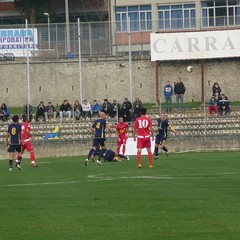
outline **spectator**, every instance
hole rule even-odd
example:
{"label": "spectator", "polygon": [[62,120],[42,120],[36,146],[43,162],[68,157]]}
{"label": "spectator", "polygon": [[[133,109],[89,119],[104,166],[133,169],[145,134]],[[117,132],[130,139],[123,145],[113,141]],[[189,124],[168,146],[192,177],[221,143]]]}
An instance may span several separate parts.
{"label": "spectator", "polygon": [[120,114],[120,104],[117,102],[118,101],[114,99],[112,104],[112,108],[111,117],[113,118],[118,115]]}
{"label": "spectator", "polygon": [[214,95],[213,95],[211,99],[209,100],[208,113],[210,114],[215,113],[217,116],[218,110],[218,104],[217,106],[218,101]]}
{"label": "spectator", "polygon": [[0,119],[4,121],[7,121],[10,114],[9,109],[5,103],[2,103],[1,108],[0,115]]}
{"label": "spectator", "polygon": [[43,101],[41,101],[37,107],[36,114],[36,121],[38,121],[40,116],[41,118],[42,116],[44,122],[45,120],[45,116],[46,108]]}
{"label": "spectator", "polygon": [[74,104],[74,115],[76,120],[79,120],[81,115],[82,115],[83,110],[81,105],[77,99]]}
{"label": "spectator", "polygon": [[227,96],[224,95],[226,94],[221,94],[221,95],[218,100],[218,111],[221,116],[224,111],[225,113],[226,116],[229,112],[230,114],[230,109],[229,100]]}
{"label": "spectator", "polygon": [[55,106],[53,105],[51,101],[49,101],[47,107],[46,105],[45,119],[48,120],[50,118],[56,119],[56,114],[57,114]]}
{"label": "spectator", "polygon": [[183,97],[185,93],[186,90],[184,85],[181,81],[181,77],[180,79],[179,77],[177,83],[175,83],[174,88],[174,93],[176,96],[176,111],[178,111],[178,108],[179,100],[181,101],[182,109],[184,112],[185,110],[184,99]]}
{"label": "spectator", "polygon": [[66,118],[70,119],[72,114],[71,115],[72,108],[68,101],[68,100],[65,99],[60,107],[60,113],[59,111],[60,120],[64,119],[62,118],[64,117],[68,117]]}
{"label": "spectator", "polygon": [[104,102],[103,102],[101,111],[105,112],[105,114],[109,114],[107,115],[112,116],[112,111],[113,109],[112,104],[107,100],[109,99],[104,99]]}
{"label": "spectator", "polygon": [[84,100],[83,104],[82,105],[82,110],[83,110],[82,114],[84,118],[88,117],[91,118],[91,106],[89,102],[86,101],[88,100]]}
{"label": "spectator", "polygon": [[164,88],[165,103],[166,105],[166,112],[169,112],[167,111],[171,112],[172,106],[172,102],[173,88],[170,83],[170,81],[167,81],[167,83]]}
{"label": "spectator", "polygon": [[100,117],[100,112],[101,108],[99,103],[98,103],[96,99],[95,101],[94,99],[93,104],[91,107],[91,116],[98,115],[96,116]]}
{"label": "spectator", "polygon": [[137,97],[135,100],[135,102],[133,104],[134,111],[133,115],[133,119],[135,122],[135,119],[141,116],[141,110],[143,107],[142,101]]}
{"label": "spectator", "polygon": [[127,97],[125,97],[125,98],[122,105],[121,111],[121,115],[123,118],[124,122],[130,122],[131,120],[131,113],[132,105],[130,101],[129,101]]}
{"label": "spectator", "polygon": [[26,116],[30,116],[28,118],[30,123],[32,120],[33,114],[33,110],[32,105],[31,105],[27,102],[26,101],[26,105],[23,106],[23,117]]}
{"label": "spectator", "polygon": [[218,98],[220,97],[221,93],[221,89],[218,83],[216,81],[212,87],[212,95],[213,95]]}

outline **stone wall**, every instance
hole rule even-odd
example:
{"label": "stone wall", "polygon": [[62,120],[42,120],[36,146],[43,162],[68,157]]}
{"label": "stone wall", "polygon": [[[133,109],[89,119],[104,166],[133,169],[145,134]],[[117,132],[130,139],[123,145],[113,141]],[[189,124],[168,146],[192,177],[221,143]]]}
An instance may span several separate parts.
{"label": "stone wall", "polygon": [[[79,64],[77,60],[53,62],[51,61],[45,61],[39,62],[31,60],[29,73],[30,77],[30,103],[35,106],[42,100],[46,102],[50,100],[56,105],[61,104],[64,99],[68,99],[72,103],[79,98],[80,90]],[[127,58],[110,58],[108,59],[83,59],[82,64],[83,98],[88,99],[91,103],[95,98],[101,103],[104,98],[108,98],[111,102],[114,98],[121,102],[125,96],[130,97],[129,64]],[[159,85],[159,89],[161,100],[163,100],[162,89],[168,79],[172,84],[176,82],[178,77],[181,77],[187,89],[185,97],[185,101],[201,101],[201,91],[202,87],[201,78],[201,65],[200,61],[170,61],[160,63],[158,69]],[[214,82],[219,82],[220,86],[225,94],[230,97],[230,100],[239,100],[239,95],[238,86],[240,82],[240,58],[229,59],[205,60],[204,75],[205,92],[208,100],[211,94],[211,88]],[[0,62],[0,68],[1,82],[0,86],[1,96],[1,102],[5,102],[10,106],[21,106],[26,102],[28,93],[27,73],[26,62],[18,59],[14,62]],[[134,59],[132,62],[133,99],[138,96],[145,102],[156,102],[156,64],[148,59]],[[193,72],[189,73],[185,70],[188,65],[193,65]]]}

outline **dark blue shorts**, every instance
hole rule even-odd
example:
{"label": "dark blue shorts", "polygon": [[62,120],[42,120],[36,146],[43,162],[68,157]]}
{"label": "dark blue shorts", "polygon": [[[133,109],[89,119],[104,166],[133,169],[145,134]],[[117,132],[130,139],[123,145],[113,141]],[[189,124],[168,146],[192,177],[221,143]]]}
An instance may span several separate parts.
{"label": "dark blue shorts", "polygon": [[155,140],[155,144],[160,144],[161,145],[165,143],[166,139],[166,137],[162,136],[158,134],[157,133]]}
{"label": "dark blue shorts", "polygon": [[96,138],[98,139],[94,138],[93,143],[93,147],[97,147],[102,146],[100,147],[105,147],[106,138]]}
{"label": "dark blue shorts", "polygon": [[17,153],[21,152],[21,145],[10,145],[8,149],[8,152],[19,152]]}

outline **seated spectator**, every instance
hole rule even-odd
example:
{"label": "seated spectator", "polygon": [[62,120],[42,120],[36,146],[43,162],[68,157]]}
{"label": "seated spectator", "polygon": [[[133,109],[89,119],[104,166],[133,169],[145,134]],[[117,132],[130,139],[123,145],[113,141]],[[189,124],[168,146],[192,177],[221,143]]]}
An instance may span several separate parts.
{"label": "seated spectator", "polygon": [[224,95],[226,94],[223,94],[219,97],[218,102],[218,111],[221,116],[224,111],[225,113],[226,116],[229,112],[230,114],[230,108],[229,101],[227,96]]}
{"label": "seated spectator", "polygon": [[219,96],[220,98],[221,90],[221,89],[218,83],[216,81],[212,87],[212,95],[213,95],[218,98]]}
{"label": "seated spectator", "polygon": [[116,101],[118,100],[113,100],[112,107],[112,112],[110,117],[114,118],[114,117],[118,115],[119,117],[120,111],[120,104]]}
{"label": "seated spectator", "polygon": [[45,119],[48,120],[50,118],[56,119],[56,113],[57,115],[56,109],[52,103],[53,102],[49,101],[47,107],[46,105]]}
{"label": "seated spectator", "polygon": [[41,101],[37,107],[36,114],[36,121],[38,121],[40,116],[41,118],[42,116],[44,122],[45,120],[45,116],[46,108],[43,101]]}
{"label": "seated spectator", "polygon": [[209,101],[208,112],[211,116],[212,113],[215,113],[217,116],[218,110],[218,104],[217,106],[218,101],[216,97],[213,95],[211,99]]}
{"label": "seated spectator", "polygon": [[83,110],[81,105],[77,99],[74,104],[74,115],[76,120],[79,120],[81,115],[82,115]]}
{"label": "seated spectator", "polygon": [[112,116],[112,108],[113,110],[112,105],[108,100],[109,99],[104,99],[104,102],[103,102],[101,111],[104,112],[110,116]]}
{"label": "seated spectator", "polygon": [[132,105],[130,101],[129,101],[127,97],[125,97],[125,98],[122,105],[121,111],[121,115],[123,118],[124,122],[130,122],[131,120],[131,111]]}
{"label": "seated spectator", "polygon": [[23,106],[23,117],[25,116],[29,116],[28,117],[30,123],[32,121],[33,113],[33,109],[31,105],[27,102],[26,101],[26,105]]}
{"label": "seated spectator", "polygon": [[133,104],[134,111],[133,116],[133,120],[134,120],[139,117],[140,117],[141,113],[141,108],[142,110],[143,105],[140,99],[137,97],[135,100],[135,102]]}
{"label": "seated spectator", "polygon": [[91,107],[91,114],[94,118],[94,115],[97,115],[99,117],[100,116],[100,112],[101,108],[99,103],[98,103],[96,99],[95,101],[94,99],[93,104]]}
{"label": "seated spectator", "polygon": [[65,117],[69,119],[70,119],[72,114],[71,115],[72,108],[68,101],[68,100],[65,99],[61,105],[60,108],[59,117],[60,115],[60,120],[63,120],[63,117]]}
{"label": "seated spectator", "polygon": [[83,113],[82,111],[83,118],[89,117],[90,119],[91,117],[91,106],[89,102],[86,101],[88,100],[84,100],[83,105],[82,103],[82,107]]}
{"label": "seated spectator", "polygon": [[0,113],[0,120],[7,121],[10,113],[9,110],[9,109],[5,103],[2,103],[1,107],[0,110],[1,108]]}

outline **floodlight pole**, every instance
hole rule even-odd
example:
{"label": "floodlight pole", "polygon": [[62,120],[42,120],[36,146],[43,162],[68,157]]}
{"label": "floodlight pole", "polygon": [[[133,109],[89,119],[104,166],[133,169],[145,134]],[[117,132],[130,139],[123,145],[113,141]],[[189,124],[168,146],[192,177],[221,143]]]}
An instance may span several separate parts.
{"label": "floodlight pole", "polygon": [[132,103],[133,101],[133,93],[132,78],[132,62],[131,47],[131,36],[130,23],[130,19],[128,16],[127,23],[128,37],[129,53],[129,72],[130,88],[130,99]]}
{"label": "floodlight pole", "polygon": [[50,50],[50,17],[49,13],[44,13],[44,16],[47,16],[48,24],[48,47]]}
{"label": "floodlight pole", "polygon": [[27,42],[26,43],[27,60],[27,91],[28,95],[27,93],[28,97],[28,107],[27,112],[28,118],[29,120],[29,112],[30,96],[30,81],[29,66],[29,50],[28,46],[29,42],[28,33],[28,21],[26,18],[25,22],[26,28],[26,38],[25,38]]}
{"label": "floodlight pole", "polygon": [[82,105],[83,98],[82,83],[82,66],[81,51],[81,37],[80,24],[80,20],[78,17],[78,40],[79,56],[79,79],[80,95],[80,102]]}

